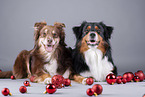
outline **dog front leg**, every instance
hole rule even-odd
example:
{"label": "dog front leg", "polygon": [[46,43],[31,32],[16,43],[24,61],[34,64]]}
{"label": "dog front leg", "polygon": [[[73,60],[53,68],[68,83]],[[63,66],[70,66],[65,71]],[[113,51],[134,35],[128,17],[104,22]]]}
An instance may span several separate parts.
{"label": "dog front leg", "polygon": [[40,75],[41,76],[37,76],[34,78],[34,82],[40,83],[44,83],[47,84],[51,83],[51,75],[49,74],[45,74],[47,73]]}
{"label": "dog front leg", "polygon": [[75,81],[82,84],[86,85],[86,79],[88,79],[80,75],[75,75],[73,76],[74,80]]}

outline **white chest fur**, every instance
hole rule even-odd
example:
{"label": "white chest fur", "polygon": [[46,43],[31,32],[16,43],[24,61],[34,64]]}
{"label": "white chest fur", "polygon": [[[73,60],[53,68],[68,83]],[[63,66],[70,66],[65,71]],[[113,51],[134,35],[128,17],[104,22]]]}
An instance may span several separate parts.
{"label": "white chest fur", "polygon": [[86,63],[88,66],[90,70],[89,72],[82,72],[81,75],[85,77],[89,77],[90,76],[94,77],[97,81],[104,81],[107,75],[107,74],[111,73],[112,69],[113,71],[113,66],[111,62],[109,62],[107,57],[106,56],[103,58],[102,59],[103,55],[103,54],[99,49],[93,48],[91,48],[85,52],[84,51],[84,55]]}
{"label": "white chest fur", "polygon": [[56,75],[57,74],[57,70],[58,66],[56,59],[51,59],[51,61],[47,64],[44,65],[44,69],[52,76]]}

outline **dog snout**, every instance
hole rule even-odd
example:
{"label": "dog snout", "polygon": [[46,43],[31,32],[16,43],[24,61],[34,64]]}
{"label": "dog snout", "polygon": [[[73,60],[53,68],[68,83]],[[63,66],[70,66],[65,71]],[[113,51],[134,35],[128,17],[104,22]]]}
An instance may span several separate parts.
{"label": "dog snout", "polygon": [[49,44],[52,43],[52,39],[49,39],[47,40]]}
{"label": "dog snout", "polygon": [[96,34],[94,33],[90,33],[90,38],[93,39],[95,38]]}

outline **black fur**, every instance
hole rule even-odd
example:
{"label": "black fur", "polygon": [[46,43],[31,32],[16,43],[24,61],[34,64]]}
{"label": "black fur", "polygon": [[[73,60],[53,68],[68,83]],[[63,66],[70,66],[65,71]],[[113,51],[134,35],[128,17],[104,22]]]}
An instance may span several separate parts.
{"label": "black fur", "polygon": [[[111,62],[114,66],[114,68],[113,73],[117,75],[117,69],[115,65],[114,64],[111,53],[111,47],[109,39],[111,38],[112,30],[113,32],[113,27],[109,26],[107,26],[102,22],[96,23],[98,22],[88,22],[84,21],[81,25],[82,26],[77,26],[73,27],[73,31],[75,35],[77,40],[75,46],[75,50],[74,48],[72,56],[73,58],[73,68],[75,72],[75,73],[80,74],[80,73],[85,71],[89,71],[89,68],[85,62],[85,60],[83,56],[83,54],[81,54],[79,50],[81,45],[81,41],[84,36],[85,36],[84,33],[86,31],[86,27],[89,25],[92,26],[97,25],[101,31],[101,33],[98,32],[103,39],[104,41],[108,43],[108,47],[106,52],[104,56],[107,56],[108,57],[108,61]],[[93,31],[96,29],[92,28],[90,29]]]}

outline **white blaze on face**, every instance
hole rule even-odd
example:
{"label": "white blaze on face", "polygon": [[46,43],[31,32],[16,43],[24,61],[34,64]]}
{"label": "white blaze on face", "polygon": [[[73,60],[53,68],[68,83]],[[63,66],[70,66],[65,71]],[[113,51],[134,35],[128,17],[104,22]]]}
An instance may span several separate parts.
{"label": "white blaze on face", "polygon": [[41,45],[41,49],[43,49],[43,52],[45,48],[45,51],[50,52],[54,51],[55,49],[58,45],[60,40],[59,37],[55,38],[53,36],[54,33],[57,33],[53,30],[51,33],[50,31],[48,35],[48,29],[45,29],[44,32],[46,33],[46,37],[40,37],[39,42],[40,47]]}

